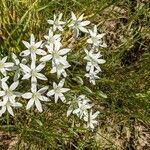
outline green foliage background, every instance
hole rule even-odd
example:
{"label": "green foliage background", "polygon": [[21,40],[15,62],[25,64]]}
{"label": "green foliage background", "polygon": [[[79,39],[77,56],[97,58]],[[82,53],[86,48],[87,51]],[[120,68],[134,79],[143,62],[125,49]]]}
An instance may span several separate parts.
{"label": "green foliage background", "polygon": [[[66,114],[67,107],[61,104],[63,103],[54,105],[48,104],[45,111],[41,114],[34,112],[28,112],[21,110],[17,110],[15,118],[12,118],[6,115],[0,118],[0,133],[6,134],[12,141],[12,137],[17,137],[17,141],[13,149],[101,149],[123,149],[132,148],[137,149],[137,144],[134,139],[135,137],[134,128],[138,121],[146,126],[146,129],[150,129],[150,76],[150,1],[130,0],[12,0],[0,0],[0,55],[1,57],[12,54],[11,52],[19,53],[24,47],[21,41],[24,40],[28,40],[32,32],[40,41],[48,30],[49,26],[46,20],[52,18],[54,13],[63,13],[64,20],[67,20],[70,16],[70,11],[74,11],[78,15],[84,13],[87,19],[98,26],[99,32],[106,32],[106,42],[108,46],[106,49],[101,49],[103,55],[107,62],[102,67],[103,72],[97,82],[97,86],[92,86],[86,81],[83,86],[77,80],[84,75],[83,65],[86,64],[80,60],[84,57],[83,48],[85,39],[83,37],[73,45],[73,54],[69,58],[71,62],[75,67],[69,71],[68,84],[73,91],[73,93],[80,94],[81,91],[89,97],[95,104],[95,108],[101,112],[99,119],[100,126],[92,133],[81,128],[82,124],[77,118],[72,117],[66,118]],[[0,146],[4,149],[9,146],[0,138]],[[116,135],[120,136],[123,142],[116,144]],[[50,75],[47,70],[47,75],[49,79],[56,80],[54,76]],[[130,134],[129,139],[127,137],[127,132],[123,131],[127,128]],[[62,40],[67,41],[67,37],[70,33],[68,32]],[[106,94],[108,98],[103,98],[105,97],[102,92]],[[107,129],[111,127],[111,132]],[[68,95],[70,98],[72,95]],[[108,142],[102,142],[103,140]]]}

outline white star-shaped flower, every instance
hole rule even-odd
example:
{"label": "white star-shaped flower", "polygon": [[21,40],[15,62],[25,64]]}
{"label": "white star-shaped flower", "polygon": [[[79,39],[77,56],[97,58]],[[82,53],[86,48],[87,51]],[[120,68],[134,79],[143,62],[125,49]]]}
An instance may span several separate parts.
{"label": "white star-shaped flower", "polygon": [[62,25],[66,24],[64,23],[66,22],[61,21],[63,14],[62,13],[57,16],[54,14],[54,16],[53,20],[47,20],[47,22],[51,25],[53,25],[53,31],[56,31],[57,29],[61,31],[63,31],[63,29]]}
{"label": "white star-shaped flower", "polygon": [[48,37],[46,34],[44,37],[46,40],[46,44],[49,45],[50,49],[54,49],[55,44],[56,45],[60,45],[61,46],[62,45],[60,41],[61,39],[61,34],[56,34],[54,35],[52,30],[50,29],[49,28],[49,32]]}
{"label": "white star-shaped flower", "polygon": [[24,80],[25,79],[29,79],[31,76],[31,82],[34,84],[38,83],[37,82],[37,78],[41,80],[47,80],[46,76],[39,72],[45,67],[46,64],[42,62],[43,63],[41,63],[36,67],[34,60],[31,64],[31,68],[30,69],[27,65],[21,64],[20,65],[20,66],[25,74],[22,79]]}
{"label": "white star-shaped flower", "polygon": [[37,87],[33,88],[31,88],[31,92],[28,92],[22,95],[23,98],[26,99],[30,99],[28,102],[27,106],[26,107],[27,111],[29,109],[35,104],[36,107],[39,112],[42,112],[43,111],[41,101],[46,101],[46,102],[50,100],[45,96],[42,95],[48,90],[48,86],[46,86],[37,91]]}
{"label": "white star-shaped flower", "polygon": [[62,73],[63,77],[67,77],[67,74],[65,70],[66,69],[70,67],[70,65],[67,61],[66,58],[68,57],[66,56],[65,56],[60,59],[64,61],[61,61],[66,63],[62,64],[61,62],[57,64],[56,63],[52,61],[52,68],[50,72],[51,73],[57,73],[57,78],[59,79],[61,76]]}
{"label": "white star-shaped flower", "polygon": [[7,112],[13,116],[14,116],[14,113],[12,107],[16,108],[21,107],[22,107],[22,104],[18,102],[16,102],[12,103],[8,101],[7,103],[3,102],[0,102],[0,108],[1,106],[0,112],[0,116],[1,116],[7,111],[9,111]]}
{"label": "white star-shaped flower", "polygon": [[87,51],[89,50],[85,49],[86,56],[83,58],[85,59],[89,62],[87,62],[86,70],[88,71],[92,70],[93,72],[95,68],[100,72],[101,70],[99,66],[99,64],[103,64],[107,61],[104,61],[106,60],[99,58],[103,56],[99,53],[101,52],[94,53],[94,51],[93,50]]}
{"label": "white star-shaped flower", "polygon": [[73,112],[73,114],[76,114],[79,118],[80,116],[80,119],[84,116],[88,114],[88,109],[90,109],[93,105],[89,103],[91,101],[84,95],[80,95],[78,98],[78,108],[76,108]]}
{"label": "white star-shaped flower", "polygon": [[102,39],[105,35],[105,33],[100,34],[99,35],[97,31],[97,27],[95,24],[93,32],[92,30],[89,30],[90,36],[91,36],[88,40],[87,38],[87,43],[92,44],[93,44],[93,46],[99,47],[97,46],[106,47],[108,46],[104,43],[103,43]]}
{"label": "white star-shaped flower", "polygon": [[56,104],[59,98],[62,102],[65,102],[65,96],[62,94],[70,90],[69,88],[63,88],[65,80],[66,79],[62,79],[59,83],[58,86],[54,81],[53,84],[53,89],[48,92],[47,95],[48,96],[53,96],[54,95],[55,102]]}
{"label": "white star-shaped flower", "polygon": [[99,77],[99,76],[96,75],[100,72],[97,70],[95,71],[90,71],[90,72],[85,74],[86,77],[89,78],[90,84],[91,82],[94,86],[96,84],[95,80],[100,78]]}
{"label": "white star-shaped flower", "polygon": [[67,62],[66,61],[62,56],[66,55],[71,49],[67,48],[60,49],[60,45],[56,45],[53,50],[50,46],[46,45],[46,46],[48,50],[49,54],[41,58],[40,61],[44,61],[42,62],[48,61],[52,59],[54,63],[55,62],[57,64],[61,63],[65,65],[66,65]]}
{"label": "white star-shaped flower", "polygon": [[26,41],[22,41],[25,46],[26,46],[27,50],[22,51],[20,54],[20,56],[25,57],[31,55],[31,58],[34,62],[36,59],[36,55],[42,55],[42,56],[47,54],[45,51],[40,48],[42,44],[42,41],[37,42],[36,44],[35,39],[35,38],[33,34],[31,34],[30,41],[30,43],[29,43]]}
{"label": "white star-shaped flower", "polygon": [[3,103],[6,104],[8,102],[13,103],[11,104],[15,103],[15,98],[17,97],[16,92],[13,91],[18,87],[19,83],[19,81],[13,82],[9,88],[7,84],[5,81],[2,81],[1,85],[2,89],[0,92],[0,97],[3,97]]}
{"label": "white star-shaped flower", "polygon": [[70,24],[69,23],[69,27],[73,28],[77,38],[79,34],[79,30],[83,32],[88,33],[88,30],[84,27],[90,24],[90,21],[82,21],[83,19],[84,14],[82,14],[78,19],[76,16],[72,11],[71,13],[71,18],[72,20]]}
{"label": "white star-shaped flower", "polygon": [[9,62],[5,62],[7,61],[7,56],[3,58],[0,60],[0,71],[5,77],[7,75],[7,71],[10,71],[14,65],[14,63]]}
{"label": "white star-shaped flower", "polygon": [[85,114],[84,119],[87,123],[87,128],[91,128],[93,130],[94,129],[94,125],[97,125],[98,123],[99,122],[94,119],[99,115],[100,112],[98,111],[93,114],[92,113],[92,109],[89,114],[90,115],[86,115]]}

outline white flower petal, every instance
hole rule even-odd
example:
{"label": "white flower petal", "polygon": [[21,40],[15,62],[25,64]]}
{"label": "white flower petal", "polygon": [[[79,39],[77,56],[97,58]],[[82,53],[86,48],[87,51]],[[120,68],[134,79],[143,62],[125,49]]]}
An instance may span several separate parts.
{"label": "white flower petal", "polygon": [[20,66],[23,70],[25,72],[30,73],[31,69],[26,65],[22,64],[20,64]]}
{"label": "white flower petal", "polygon": [[16,89],[18,87],[19,83],[19,81],[15,81],[17,82],[12,83],[10,87],[10,91],[11,89],[12,91]]}
{"label": "white flower petal", "polygon": [[37,91],[37,79],[36,82],[32,82],[31,85],[31,91],[32,93],[36,93]]}
{"label": "white flower petal", "polygon": [[45,62],[51,60],[52,59],[52,55],[47,55],[43,57],[39,60]]}
{"label": "white flower petal", "polygon": [[67,48],[66,48],[59,50],[59,54],[62,55],[64,55],[68,53],[71,49]]}
{"label": "white flower petal", "polygon": [[31,79],[31,84],[35,84],[36,86],[37,82],[37,78],[34,76],[32,76]]}
{"label": "white flower petal", "polygon": [[100,64],[104,64],[106,61],[103,59],[99,59],[98,62]]}
{"label": "white flower petal", "polygon": [[57,94],[55,94],[54,98],[55,100],[55,102],[56,104],[59,98],[59,95]]}
{"label": "white flower petal", "polygon": [[32,76],[28,73],[26,73],[22,78],[22,80],[28,79]]}
{"label": "white flower petal", "polygon": [[59,82],[58,86],[60,87],[63,87],[64,85],[65,79],[63,79]]}
{"label": "white flower petal", "polygon": [[54,24],[54,21],[52,20],[48,20],[46,21],[50,24]]}
{"label": "white flower petal", "polygon": [[82,26],[86,26],[90,24],[90,21],[84,21],[79,24]]}
{"label": "white flower petal", "polygon": [[55,73],[57,71],[56,68],[57,67],[53,67],[50,72],[51,73]]}
{"label": "white flower petal", "polygon": [[22,107],[22,104],[18,102],[16,102],[12,104],[14,105],[12,106],[17,107]]}
{"label": "white flower petal", "polygon": [[37,78],[41,80],[47,80],[46,76],[40,73],[37,73]]}
{"label": "white flower petal", "polygon": [[11,104],[15,103],[15,101],[16,95],[11,95],[13,96],[8,97],[10,103],[13,103]]}
{"label": "white flower petal", "polygon": [[50,99],[45,96],[41,96],[38,98],[42,101],[50,101],[48,100]]}
{"label": "white flower petal", "polygon": [[59,95],[59,99],[60,98],[62,102],[65,102],[65,97],[61,92]]}
{"label": "white flower petal", "polygon": [[36,53],[35,52],[31,52],[31,57],[32,61],[36,61]]}
{"label": "white flower petal", "polygon": [[6,105],[9,99],[8,96],[3,96],[3,104]]}
{"label": "white flower petal", "polygon": [[88,30],[85,28],[81,26],[77,27],[83,32],[88,33]]}
{"label": "white flower petal", "polygon": [[94,30],[95,36],[97,33],[97,27],[98,26],[94,25]]}
{"label": "white flower petal", "polygon": [[7,105],[7,109],[9,113],[13,116],[14,116],[13,110],[11,106]]}
{"label": "white flower petal", "polygon": [[55,94],[55,91],[54,90],[50,90],[47,94],[47,96],[51,96]]}
{"label": "white flower petal", "polygon": [[33,45],[35,44],[35,38],[33,34],[31,34],[30,39],[30,44]]}
{"label": "white flower petal", "polygon": [[78,21],[82,21],[83,19],[84,14],[82,14],[78,19]]}
{"label": "white flower petal", "polygon": [[12,58],[16,65],[19,65],[20,61],[14,53],[12,53]]}
{"label": "white flower petal", "polygon": [[40,63],[36,68],[37,72],[39,72],[45,67],[46,63]]}
{"label": "white flower petal", "polygon": [[5,63],[4,66],[5,67],[7,68],[15,66],[14,65],[14,63]]}
{"label": "white flower petal", "polygon": [[50,87],[46,86],[37,91],[41,94],[44,94],[48,89]]}
{"label": "white flower petal", "polygon": [[42,56],[47,54],[44,50],[40,49],[37,49],[36,52],[37,55],[42,55]]}
{"label": "white flower petal", "polygon": [[71,12],[72,21],[73,19],[74,21],[78,19],[77,18],[73,12]]}
{"label": "white flower petal", "polygon": [[30,50],[24,50],[26,51],[22,51],[20,54],[21,57],[24,57],[30,55]]}
{"label": "white flower petal", "polygon": [[31,65],[31,70],[36,68],[36,61],[32,60]]}
{"label": "white flower petal", "polygon": [[4,82],[1,83],[2,88],[4,91],[8,90],[8,85]]}
{"label": "white flower petal", "polygon": [[6,62],[8,57],[7,56],[3,58],[2,57],[1,63],[5,63]]}
{"label": "white flower petal", "polygon": [[22,42],[26,47],[27,48],[29,49],[31,46],[29,42],[28,44],[28,42],[23,40]]}
{"label": "white flower petal", "polygon": [[36,45],[33,45],[37,48],[38,48],[42,45],[42,41],[40,41],[34,44]]}
{"label": "white flower petal", "polygon": [[34,104],[34,100],[32,99],[31,98],[28,102],[27,107],[26,105],[26,110],[30,109],[33,105]]}
{"label": "white flower petal", "polygon": [[61,92],[64,93],[70,90],[69,88],[61,88]]}
{"label": "white flower petal", "polygon": [[5,69],[3,67],[1,70],[0,68],[0,72],[5,76],[7,75],[7,73]]}
{"label": "white flower petal", "polygon": [[0,116],[6,112],[6,106],[3,106],[0,111]]}
{"label": "white flower petal", "polygon": [[60,13],[58,17],[58,20],[61,20],[63,15],[63,13]]}
{"label": "white flower petal", "polygon": [[31,99],[32,95],[32,93],[30,92],[26,92],[28,93],[25,93],[21,96],[25,99]]}
{"label": "white flower petal", "polygon": [[39,112],[42,112],[42,110],[43,112],[41,103],[37,98],[35,101],[36,108],[37,108]]}

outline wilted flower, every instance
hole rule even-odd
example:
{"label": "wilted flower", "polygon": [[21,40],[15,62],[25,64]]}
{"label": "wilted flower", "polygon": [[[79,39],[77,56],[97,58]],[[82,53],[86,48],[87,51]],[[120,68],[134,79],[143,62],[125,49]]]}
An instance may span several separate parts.
{"label": "wilted flower", "polygon": [[5,62],[7,61],[7,56],[3,58],[0,60],[0,71],[5,77],[7,75],[7,71],[10,71],[14,65],[14,63],[9,62]]}
{"label": "wilted flower", "polygon": [[40,41],[36,43],[35,42],[35,38],[33,34],[31,34],[30,41],[30,43],[29,43],[26,41],[22,41],[25,46],[26,46],[27,50],[22,51],[20,54],[20,56],[25,57],[31,55],[31,58],[34,62],[36,59],[36,55],[42,55],[42,56],[47,54],[45,51],[40,48],[42,43],[42,41]]}
{"label": "wilted flower", "polygon": [[30,99],[28,102],[27,106],[26,107],[27,111],[29,109],[35,104],[35,105],[39,112],[42,112],[43,111],[41,102],[39,101],[49,101],[49,99],[45,96],[42,95],[48,90],[48,86],[46,86],[37,91],[37,87],[33,88],[31,88],[31,92],[29,92],[25,93],[21,96],[26,99]]}
{"label": "wilted flower", "polygon": [[70,90],[69,88],[63,88],[65,80],[66,79],[62,79],[59,83],[58,86],[54,81],[53,84],[53,89],[48,92],[47,95],[48,96],[53,96],[54,94],[55,103],[57,103],[58,99],[61,99],[62,102],[65,102],[65,96],[62,94]]}
{"label": "wilted flower", "polygon": [[93,130],[94,129],[94,125],[97,125],[98,123],[99,122],[94,119],[99,115],[99,111],[98,111],[93,114],[92,113],[92,109],[89,114],[88,116],[88,114],[84,116],[84,119],[87,123],[87,128],[91,128]]}
{"label": "wilted flower", "polygon": [[97,27],[95,24],[94,29],[94,31],[90,30],[89,31],[91,38],[90,37],[87,41],[87,43],[92,44],[93,44],[93,46],[99,47],[97,46],[106,47],[108,46],[104,43],[103,43],[102,39],[105,35],[105,33],[100,34],[99,35],[97,31]]}
{"label": "wilted flower", "polygon": [[72,20],[70,24],[69,23],[69,27],[73,28],[75,36],[78,37],[79,33],[79,30],[83,32],[88,33],[88,30],[84,27],[90,24],[90,21],[82,21],[83,19],[84,14],[82,14],[78,19],[76,16],[72,11],[71,13],[71,18]]}
{"label": "wilted flower", "polygon": [[47,22],[51,25],[53,25],[53,31],[56,31],[57,29],[61,31],[63,31],[62,25],[66,24],[64,23],[66,22],[61,21],[63,14],[62,13],[58,15],[60,16],[56,16],[54,13],[54,17],[53,20],[47,20]]}

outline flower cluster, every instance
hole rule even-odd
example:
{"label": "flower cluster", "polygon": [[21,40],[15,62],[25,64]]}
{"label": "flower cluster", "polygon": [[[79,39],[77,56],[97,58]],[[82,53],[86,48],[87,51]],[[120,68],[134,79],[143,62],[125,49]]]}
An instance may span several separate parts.
{"label": "flower cluster", "polygon": [[91,82],[94,86],[96,84],[95,79],[99,79],[98,73],[101,72],[100,64],[104,64],[106,61],[100,57],[102,57],[102,56],[100,52],[99,50],[98,52],[99,47],[107,47],[107,46],[102,40],[102,39],[105,34],[106,33],[98,34],[97,33],[97,27],[95,24],[93,31],[89,29],[90,37],[91,38],[87,39],[87,43],[90,44],[90,51],[85,48],[84,52],[85,50],[86,56],[85,55],[84,59],[87,60],[86,71],[89,72],[84,75],[88,78],[89,78],[90,84]]}
{"label": "flower cluster", "polygon": [[0,116],[7,111],[13,116],[14,116],[13,110],[12,107],[21,107],[22,105],[21,103],[17,102],[16,101],[16,97],[20,95],[20,94],[14,91],[18,86],[19,85],[19,81],[17,81],[11,84],[10,87],[7,85],[6,81],[7,81],[9,77],[3,77],[5,78],[1,79],[1,84],[0,97],[2,97],[2,101],[0,101],[0,105],[1,109],[0,112]]}
{"label": "flower cluster", "polygon": [[[71,92],[71,88],[65,88],[65,81],[68,75],[66,70],[71,67],[71,63],[69,64],[67,56],[72,51],[71,48],[64,47],[62,40],[62,34],[59,32],[63,32],[66,24],[70,24],[68,26],[73,32],[71,39],[76,39],[80,37],[80,32],[90,36],[87,40],[89,50],[85,48],[84,50],[86,54],[84,58],[87,62],[86,69],[87,73],[84,75],[89,78],[90,82],[95,85],[96,81],[94,80],[98,78],[98,74],[101,70],[99,65],[105,63],[105,60],[101,58],[102,56],[99,51],[99,47],[106,47],[106,45],[102,39],[105,34],[104,33],[100,34],[97,33],[97,26],[95,25],[93,31],[87,28],[91,21],[83,21],[84,14],[78,17],[71,11],[71,21],[67,22],[62,21],[62,14],[58,15],[54,15],[53,20],[46,20],[51,25],[48,31],[48,35],[45,35],[43,41],[36,41],[35,37],[32,33],[30,37],[30,42],[22,41],[26,49],[20,53],[22,60],[20,60],[13,52],[12,57],[12,62],[7,62],[7,57],[2,58],[0,61],[0,71],[1,75],[0,88],[0,97],[2,98],[0,101],[0,116],[7,111],[14,117],[13,108],[21,107],[23,105],[15,100],[20,97],[20,100],[24,99],[28,101],[26,107],[26,111],[32,108],[36,108],[40,112],[42,112],[44,108],[43,103],[50,103],[53,96],[56,104],[60,99],[64,104],[68,104],[69,106],[67,113],[67,117],[73,114],[87,122],[87,127],[93,129],[99,122],[95,120],[99,113],[99,111],[93,112],[92,107],[93,109],[94,104],[92,104],[90,99],[86,97],[86,95],[81,94],[76,97],[77,93],[76,92],[73,99],[69,100],[65,97],[66,93]],[[50,83],[46,81],[50,80],[43,74],[46,66],[49,62],[51,67],[49,70],[50,73],[56,73],[58,83],[52,82],[52,87],[49,85],[44,86],[40,84],[40,80],[45,84]],[[20,80],[25,80],[30,82],[30,88],[26,91],[22,93],[15,91],[18,87]],[[9,87],[7,84],[9,77],[7,71],[13,71],[14,73],[13,83]]]}
{"label": "flower cluster", "polygon": [[[68,102],[69,106],[70,105],[68,110],[67,112],[67,116],[68,116],[72,113],[76,115],[81,119],[83,118],[85,122],[86,120],[87,124],[87,127],[92,129],[92,130],[94,129],[94,125],[98,124],[98,122],[94,119],[98,116],[99,112],[100,111],[98,111],[93,114],[92,113],[92,109],[91,109],[93,106],[93,104],[91,104],[91,100],[89,99],[84,95],[80,95],[80,96],[71,101]],[[90,109],[90,113],[89,111]]]}

